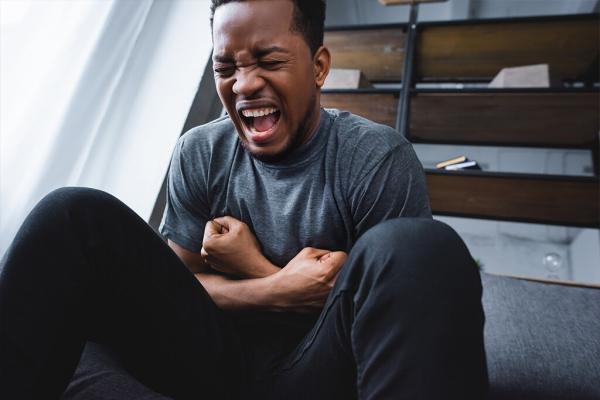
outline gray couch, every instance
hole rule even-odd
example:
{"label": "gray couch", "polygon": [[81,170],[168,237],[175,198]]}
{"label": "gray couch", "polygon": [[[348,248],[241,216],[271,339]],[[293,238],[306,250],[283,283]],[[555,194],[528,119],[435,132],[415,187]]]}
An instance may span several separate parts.
{"label": "gray couch", "polygon": [[[575,287],[529,281],[483,274],[482,279],[484,290],[483,302],[486,313],[485,339],[490,383],[489,400],[545,399],[600,400],[600,289]],[[115,362],[106,349],[99,353],[97,344],[89,343],[86,349],[86,363],[81,363],[72,383],[64,398],[71,400],[73,389],[87,386],[82,373],[93,365],[98,374],[103,374],[110,384],[103,387],[102,399],[130,399],[165,400],[165,397],[150,391],[140,384],[133,382],[125,370]],[[97,396],[98,388],[88,387],[86,391],[76,398],[90,400],[101,399]]]}
{"label": "gray couch", "polygon": [[486,314],[485,340],[490,382],[490,399],[498,400],[541,399],[578,399],[600,400],[600,289],[576,287],[529,281],[483,274],[482,278],[484,290],[483,301]]}

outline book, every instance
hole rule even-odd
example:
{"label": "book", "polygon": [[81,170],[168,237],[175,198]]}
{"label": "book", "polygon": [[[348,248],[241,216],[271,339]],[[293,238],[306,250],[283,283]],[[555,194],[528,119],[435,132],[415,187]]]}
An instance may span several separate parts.
{"label": "book", "polygon": [[370,88],[371,84],[360,70],[356,69],[345,69],[331,68],[322,89],[347,89]]}
{"label": "book", "polygon": [[538,65],[532,65],[515,67],[503,68],[489,84],[489,88],[532,87],[550,88],[549,69],[548,64],[540,64]]}
{"label": "book", "polygon": [[468,160],[466,156],[461,156],[446,160],[436,164],[436,168],[440,169],[445,167],[449,165],[466,162]]}
{"label": "book", "polygon": [[480,170],[481,168],[476,161],[468,161],[445,166],[444,169],[447,170],[453,170],[472,169],[476,169]]}

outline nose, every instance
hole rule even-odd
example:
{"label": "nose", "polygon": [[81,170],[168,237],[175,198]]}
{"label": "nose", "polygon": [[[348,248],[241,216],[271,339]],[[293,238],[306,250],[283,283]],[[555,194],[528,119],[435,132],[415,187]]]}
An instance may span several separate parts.
{"label": "nose", "polygon": [[256,68],[239,68],[236,74],[236,80],[234,84],[232,89],[235,94],[243,96],[249,96],[256,93],[263,87],[265,83],[263,78],[258,74]]}

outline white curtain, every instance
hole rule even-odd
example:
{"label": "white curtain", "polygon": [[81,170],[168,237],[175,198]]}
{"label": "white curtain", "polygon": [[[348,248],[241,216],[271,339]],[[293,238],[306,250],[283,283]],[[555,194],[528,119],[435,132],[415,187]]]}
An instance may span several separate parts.
{"label": "white curtain", "polygon": [[0,256],[4,253],[28,212],[48,192],[61,186],[88,186],[108,191],[121,199],[145,219],[149,217],[168,164],[170,153],[184,123],[211,49],[208,0],[0,0]]}

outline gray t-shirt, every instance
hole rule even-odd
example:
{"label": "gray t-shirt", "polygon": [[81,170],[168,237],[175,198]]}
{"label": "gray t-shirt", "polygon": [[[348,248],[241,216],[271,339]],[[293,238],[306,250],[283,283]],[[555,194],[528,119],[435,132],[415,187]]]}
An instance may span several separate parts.
{"label": "gray t-shirt", "polygon": [[431,217],[423,170],[410,144],[395,130],[349,113],[336,110],[322,109],[319,129],[308,142],[298,148],[282,161],[277,163],[266,163],[253,158],[242,146],[231,120],[225,117],[191,130],[181,137],[172,156],[167,189],[167,203],[160,229],[163,235],[183,247],[194,252],[200,251],[206,221],[216,217],[228,215],[247,223],[262,246],[263,253],[273,264],[283,267],[304,247],[349,251],[358,238],[371,227],[387,219],[398,217]]}

